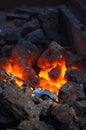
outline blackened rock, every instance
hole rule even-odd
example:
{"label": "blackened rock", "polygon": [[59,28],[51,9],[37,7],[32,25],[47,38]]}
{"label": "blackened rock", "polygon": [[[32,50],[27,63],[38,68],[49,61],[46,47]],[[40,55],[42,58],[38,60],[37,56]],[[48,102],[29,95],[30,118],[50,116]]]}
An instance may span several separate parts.
{"label": "blackened rock", "polygon": [[14,42],[18,41],[21,35],[21,28],[19,27],[15,27],[17,28],[14,28],[8,32],[5,33],[5,37],[6,41],[11,42],[11,44]]}
{"label": "blackened rock", "polygon": [[85,73],[78,71],[80,70],[72,69],[68,69],[66,73],[66,76],[68,80],[81,84],[84,84],[82,83],[86,82],[86,74],[83,74]]}
{"label": "blackened rock", "polygon": [[20,13],[31,14],[32,16],[35,15],[42,14],[44,12],[44,8],[39,8],[33,7],[29,7],[25,5],[23,6],[16,7],[16,12]]}
{"label": "blackened rock", "polygon": [[70,109],[68,104],[58,104],[52,107],[52,111],[51,114],[59,121],[63,123],[65,123],[69,121],[70,117]]}
{"label": "blackened rock", "polygon": [[77,113],[75,109],[72,107],[70,107],[70,114],[74,121],[74,122],[79,123],[80,119],[80,118]]}
{"label": "blackened rock", "polygon": [[22,6],[16,7],[16,12],[19,13],[32,14],[34,13],[33,9],[25,5],[26,6]]}
{"label": "blackened rock", "polygon": [[0,78],[0,86],[3,90],[4,88],[5,82]]}
{"label": "blackened rock", "polygon": [[2,56],[5,57],[10,57],[12,51],[14,47],[14,45],[4,45],[2,48]]}
{"label": "blackened rock", "polygon": [[56,121],[59,121],[65,124],[65,126],[66,124],[68,128],[66,129],[75,130],[80,130],[79,127],[80,126],[76,124],[80,124],[78,123],[79,121],[79,119],[75,111],[71,106],[70,108],[68,104],[55,104],[57,105],[53,105],[51,114],[58,120]]}
{"label": "blackened rock", "polygon": [[84,113],[86,114],[86,100],[82,100],[77,102],[77,106],[79,107],[79,111],[80,110]]}
{"label": "blackened rock", "polygon": [[33,65],[37,59],[39,55],[39,51],[37,47],[35,47],[37,46],[31,43],[31,42],[24,39],[20,39],[18,43],[14,48],[12,52],[12,57],[17,60],[21,63],[22,58],[23,59],[26,59],[30,65]]}
{"label": "blackened rock", "polygon": [[53,128],[49,126],[42,121],[37,122],[39,121],[30,121],[24,120],[26,121],[21,122],[19,126],[19,130],[53,130]]}
{"label": "blackened rock", "polygon": [[40,23],[39,23],[38,19],[33,19],[33,20],[26,23],[25,26],[27,27],[28,26],[33,29],[39,28],[40,27]]}
{"label": "blackened rock", "polygon": [[43,38],[36,42],[33,43],[39,48],[40,55],[44,52],[51,42],[47,37],[43,37]]}
{"label": "blackened rock", "polygon": [[7,57],[4,57],[0,58],[0,66],[3,66],[6,62],[7,64],[8,60]]}
{"label": "blackened rock", "polygon": [[7,21],[3,23],[0,25],[0,40],[5,40],[5,34],[14,28],[15,28],[14,21],[8,22]]}
{"label": "blackened rock", "polygon": [[80,119],[80,126],[83,127],[81,128],[86,127],[86,116],[84,116],[84,117]]}
{"label": "blackened rock", "polygon": [[52,27],[53,23],[52,25],[48,25],[50,24],[47,22],[43,24],[43,30],[46,36],[51,40],[59,41],[57,40],[59,40],[59,36],[58,32],[53,31],[56,29],[51,29],[50,31],[50,27]]}
{"label": "blackened rock", "polygon": [[79,117],[80,118],[84,117],[86,112],[86,101],[84,100],[80,100],[82,101],[77,101],[75,102],[71,105],[75,110],[77,114]]}
{"label": "blackened rock", "polygon": [[2,46],[6,44],[5,40],[0,40],[0,46]]}
{"label": "blackened rock", "polygon": [[37,29],[40,28],[40,24],[38,20],[37,19],[33,19],[33,20],[26,22],[23,26],[21,34],[22,33],[21,35],[24,36],[31,32],[32,32]]}
{"label": "blackened rock", "polygon": [[[16,119],[21,120],[27,119],[28,120],[33,121],[37,121],[39,120],[40,108],[35,104],[34,103],[31,98],[31,94],[29,94],[25,93],[21,88],[17,88],[14,86],[12,86],[8,85],[4,90],[2,96],[3,94],[3,100],[5,100],[6,105],[8,109],[9,109]],[[29,92],[31,93],[31,91]]]}
{"label": "blackened rock", "polygon": [[[0,114],[0,129],[3,130],[4,129],[9,127],[10,126],[11,127],[15,124],[17,123],[17,119],[16,121],[15,118],[11,117],[7,117]],[[2,125],[2,129],[1,128]]]}
{"label": "blackened rock", "polygon": [[0,95],[2,92],[3,91],[1,87],[0,88]]}
{"label": "blackened rock", "polygon": [[44,38],[44,35],[42,29],[36,29],[36,30],[32,32],[27,34],[26,39],[32,42],[33,43],[38,41],[43,38]]}
{"label": "blackened rock", "polygon": [[43,100],[35,95],[33,93],[32,95],[32,99],[35,104],[40,104]]}
{"label": "blackened rock", "polygon": [[56,81],[58,78],[60,72],[60,68],[58,66],[54,68],[49,72],[48,71],[49,78],[54,81]]}
{"label": "blackened rock", "polygon": [[85,97],[86,95],[86,81],[83,85],[84,89]]}
{"label": "blackened rock", "polygon": [[52,41],[54,42],[51,42],[51,43],[48,47],[40,57],[41,58],[39,58],[37,63],[38,67],[43,68],[43,69],[49,67],[55,62],[57,62],[57,60],[60,60],[65,54],[65,49],[56,42]]}
{"label": "blackened rock", "polygon": [[[85,56],[81,54],[72,54],[69,50],[66,55],[66,64],[68,67],[75,66],[82,67],[82,65],[84,65],[85,60]],[[69,59],[69,57],[70,57],[70,58]]]}
{"label": "blackened rock", "polygon": [[54,101],[50,99],[47,99],[43,101],[39,104],[37,105],[41,108],[41,112],[40,115],[43,116],[50,116],[51,114],[51,107],[53,106],[54,102]]}
{"label": "blackened rock", "polygon": [[2,41],[4,40],[5,42],[5,32],[1,27],[0,30],[0,40],[2,45]]}
{"label": "blackened rock", "polygon": [[76,86],[77,90],[77,98],[78,100],[82,100],[85,99],[86,95],[85,96],[83,84],[80,84]]}
{"label": "blackened rock", "polygon": [[58,36],[58,25],[59,27],[58,20],[58,10],[54,9],[46,11],[44,14],[39,15],[39,17],[38,17],[41,22],[42,22],[42,26],[45,33],[49,38],[53,39]]}
{"label": "blackened rock", "polygon": [[58,96],[61,103],[67,102],[67,101],[71,99],[75,101],[77,97],[77,87],[76,89],[77,84],[73,82],[67,82],[67,83],[63,85],[59,92],[59,95]]}
{"label": "blackened rock", "polygon": [[20,27],[21,27],[27,22],[24,20],[15,19],[14,22],[15,26]]}
{"label": "blackened rock", "polygon": [[30,16],[31,15],[26,14],[22,14],[14,13],[7,13],[6,18],[8,20],[20,19],[23,20],[29,20]]}

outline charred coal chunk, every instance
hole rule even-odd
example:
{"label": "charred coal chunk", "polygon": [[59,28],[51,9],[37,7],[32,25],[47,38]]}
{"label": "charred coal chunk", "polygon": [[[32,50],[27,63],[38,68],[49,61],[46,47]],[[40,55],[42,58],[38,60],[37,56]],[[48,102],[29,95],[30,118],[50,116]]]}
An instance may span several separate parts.
{"label": "charred coal chunk", "polygon": [[32,14],[34,13],[33,9],[27,6],[18,6],[20,7],[16,7],[15,11],[18,13],[19,13]]}
{"label": "charred coal chunk", "polygon": [[21,122],[19,126],[19,130],[55,130],[50,126],[48,126],[45,122],[41,121],[37,122],[39,121],[30,121],[26,120],[22,122]]}
{"label": "charred coal chunk", "polygon": [[31,94],[32,94],[30,90],[29,91],[29,95],[27,92],[26,94],[24,90],[20,88],[15,88],[17,87],[13,86],[8,85],[4,90],[2,95],[3,99],[4,102],[4,99],[6,104],[5,105],[10,111],[14,116],[16,119],[21,120],[27,119],[28,120],[33,121],[37,121],[39,120],[40,108],[35,104],[34,103],[31,98]]}
{"label": "charred coal chunk", "polygon": [[17,27],[21,27],[27,22],[24,20],[15,19],[14,21],[14,25]]}
{"label": "charred coal chunk", "polygon": [[58,25],[59,27],[58,20],[58,10],[56,9],[50,9],[52,10],[48,10],[44,13],[40,15],[38,16],[40,17],[38,17],[42,24],[42,27],[47,37],[48,35],[48,38],[53,39],[55,39],[58,35]]}
{"label": "charred coal chunk", "polygon": [[59,96],[60,102],[68,102],[69,100],[73,100],[73,101],[77,100],[81,100],[86,98],[85,97],[83,86],[82,84],[77,84],[74,82],[69,82],[71,81],[68,82],[64,85],[62,87],[59,92]]}
{"label": "charred coal chunk", "polygon": [[85,128],[86,126],[86,114],[84,117],[80,119],[80,124],[81,128]]}
{"label": "charred coal chunk", "polygon": [[21,35],[24,36],[31,32],[32,32],[37,29],[40,28],[40,24],[38,20],[39,19],[33,19],[33,20],[26,22],[23,26],[22,30]]}
{"label": "charred coal chunk", "polygon": [[12,52],[12,57],[17,60],[20,61],[20,64],[22,59],[26,59],[30,65],[33,65],[37,59],[39,55],[39,51],[37,47],[35,47],[37,46],[31,43],[31,42],[24,39],[20,39],[18,43],[14,48]]}
{"label": "charred coal chunk", "polygon": [[38,19],[34,19],[31,21],[27,22],[25,26],[29,25],[28,26],[32,29],[35,29],[40,27],[40,23],[39,23]]}
{"label": "charred coal chunk", "polygon": [[86,112],[86,100],[84,100],[86,99],[82,100],[76,101],[78,100],[74,101],[70,101],[68,102],[69,106],[73,108],[76,112],[77,116],[78,114],[79,120],[80,122],[80,118],[83,118],[85,116]]}
{"label": "charred coal chunk", "polygon": [[77,97],[77,87],[76,89],[77,84],[73,82],[67,82],[67,83],[63,85],[59,92],[59,95],[58,96],[61,103],[64,103],[71,99],[75,101]]}
{"label": "charred coal chunk", "polygon": [[86,100],[80,100],[82,101],[78,101],[75,106],[76,106],[77,110],[78,113],[79,111],[79,114],[83,115],[80,113],[86,114]]}
{"label": "charred coal chunk", "polygon": [[68,80],[81,84],[84,84],[82,83],[86,82],[86,74],[78,70],[74,69],[68,69],[66,73],[66,76]]}
{"label": "charred coal chunk", "polygon": [[41,112],[40,115],[43,117],[51,116],[51,109],[54,104],[56,104],[54,101],[49,98],[50,99],[46,99],[44,100],[39,104],[37,105],[41,108]]}
{"label": "charred coal chunk", "polygon": [[42,14],[44,12],[44,8],[39,8],[33,7],[29,7],[25,5],[26,6],[22,6],[16,7],[16,12],[20,13],[31,14],[32,16],[35,15]]}
{"label": "charred coal chunk", "polygon": [[34,72],[35,72],[32,67],[32,71],[27,71],[32,73],[30,74],[29,75],[29,80],[31,83],[33,87],[34,85],[33,89],[35,89],[37,85],[38,85],[40,80],[36,75]]}
{"label": "charred coal chunk", "polygon": [[46,37],[43,37],[43,38],[36,42],[33,43],[39,48],[40,56],[42,54],[49,45],[51,41]]}
{"label": "charred coal chunk", "polygon": [[70,116],[70,109],[68,105],[66,104],[58,104],[52,107],[52,113],[51,114],[58,120],[63,123],[67,122],[69,120]]}
{"label": "charred coal chunk", "polygon": [[6,44],[5,40],[0,40],[0,47],[1,47]]}
{"label": "charred coal chunk", "polygon": [[10,31],[5,33],[5,37],[6,41],[12,44],[12,42],[14,42],[13,45],[15,43],[20,39],[21,35],[21,28],[20,27],[16,27],[10,30]]}
{"label": "charred coal chunk", "polygon": [[7,41],[9,41],[9,45],[11,41],[11,45],[13,41],[14,42],[13,45],[20,37],[21,31],[21,27],[19,27],[15,25],[15,21],[9,21],[11,22],[6,22],[0,25],[1,33],[0,34],[1,40],[2,38]]}
{"label": "charred coal chunk", "polygon": [[84,89],[85,97],[86,95],[86,81],[83,85]]}
{"label": "charred coal chunk", "polygon": [[84,67],[85,61],[85,56],[81,54],[75,54],[77,53],[74,54],[69,51],[68,51],[66,55],[66,66],[70,67],[73,66],[77,66],[81,68],[82,68],[83,65]]}
{"label": "charred coal chunk", "polygon": [[51,114],[56,118],[56,120],[61,122],[65,124],[66,126],[67,124],[68,129],[69,129],[72,130],[70,129],[76,130],[80,130],[79,127],[79,117],[78,117],[76,112],[74,108],[73,107],[69,107],[69,105],[67,104],[61,104],[57,103],[59,104],[53,105]]}
{"label": "charred coal chunk", "polygon": [[3,58],[4,57],[10,57],[12,51],[14,47],[14,45],[4,45],[1,50]]}
{"label": "charred coal chunk", "polygon": [[54,81],[56,81],[58,78],[60,72],[60,68],[58,66],[54,68],[48,73],[50,79]]}
{"label": "charred coal chunk", "polygon": [[14,119],[16,118],[11,117],[7,117],[0,115],[0,129],[3,130],[3,129],[8,130],[14,130],[12,129],[5,129],[10,127],[9,126],[11,127],[17,124],[17,120]]}
{"label": "charred coal chunk", "polygon": [[0,40],[5,40],[5,37],[6,33],[13,29],[15,27],[14,22],[15,21],[10,21],[12,22],[5,22],[0,25]]}
{"label": "charred coal chunk", "polygon": [[0,81],[0,94],[5,87],[5,83],[1,78]]}
{"label": "charred coal chunk", "polygon": [[[7,57],[3,57],[1,58],[0,59],[0,70],[1,72],[1,67],[4,66],[5,63],[7,66],[8,60],[8,58]],[[3,70],[3,69],[2,68],[2,70]]]}
{"label": "charred coal chunk", "polygon": [[42,68],[46,68],[51,66],[54,62],[58,62],[56,61],[62,59],[65,54],[65,49],[56,42],[52,41],[54,42],[51,42],[51,43],[48,47],[40,57],[38,60],[37,65],[38,63],[38,67]]}
{"label": "charred coal chunk", "polygon": [[2,46],[3,40],[5,41],[5,32],[1,27],[0,30],[0,42]]}
{"label": "charred coal chunk", "polygon": [[6,18],[8,20],[20,19],[23,20],[29,20],[30,16],[31,15],[26,14],[22,14],[14,13],[7,13]]}
{"label": "charred coal chunk", "polygon": [[77,88],[77,100],[81,100],[85,99],[86,95],[85,96],[83,84],[81,84],[76,86]]}
{"label": "charred coal chunk", "polygon": [[36,30],[32,32],[27,34],[26,39],[32,42],[33,43],[38,41],[43,38],[44,38],[44,34],[42,30],[43,29],[36,29]]}
{"label": "charred coal chunk", "polygon": [[74,69],[69,69],[68,71],[67,69],[66,75],[67,79],[71,81],[76,82],[78,85],[75,86],[77,90],[77,99],[80,100],[78,99],[82,100],[80,99],[85,99],[84,85],[83,85],[86,81],[86,74],[84,74],[84,73]]}
{"label": "charred coal chunk", "polygon": [[1,85],[0,87],[0,95],[2,92],[3,91]]}

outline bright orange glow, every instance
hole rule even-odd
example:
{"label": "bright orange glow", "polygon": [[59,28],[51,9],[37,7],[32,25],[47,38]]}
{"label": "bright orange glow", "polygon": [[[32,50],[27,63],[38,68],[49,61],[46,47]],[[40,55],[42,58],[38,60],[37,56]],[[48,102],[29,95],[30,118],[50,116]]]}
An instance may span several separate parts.
{"label": "bright orange glow", "polygon": [[[41,70],[39,74],[40,80],[40,84],[39,85],[40,87],[48,90],[57,92],[57,94],[59,90],[62,86],[64,84],[67,82],[67,79],[64,78],[65,74],[65,73],[67,69],[65,65],[65,58],[63,59],[62,60],[58,62],[58,61],[52,65],[53,66],[47,69]],[[54,68],[57,66],[59,66],[60,70],[60,72],[56,80],[57,81],[54,81],[50,78],[48,73]]]}
{"label": "bright orange glow", "polygon": [[23,81],[17,78],[15,78],[15,82],[18,86],[22,86],[23,85]]}
{"label": "bright orange glow", "polygon": [[[6,63],[7,64],[2,66],[6,71],[9,72],[11,75],[15,77],[14,81],[15,80],[15,82],[18,86],[22,86],[23,82],[22,80],[25,80],[23,79],[23,72],[24,72],[24,70],[22,66],[19,65],[20,64],[15,61],[16,60],[10,59],[8,60],[8,63]],[[5,82],[6,80],[4,79]],[[22,80],[21,80],[22,79]]]}
{"label": "bright orange glow", "polygon": [[[57,92],[57,95],[60,89],[67,81],[67,79],[63,77],[65,77],[65,74],[68,68],[66,66],[65,62],[65,58],[63,58],[61,59],[60,60],[56,62],[51,64],[49,68],[45,69],[43,69],[39,72],[38,76],[40,80],[39,83],[40,84],[36,87],[44,88],[42,89],[48,90],[53,92]],[[27,81],[28,74],[29,73],[25,71],[24,67],[21,66],[23,65],[20,65],[18,61],[16,61],[12,58],[10,58],[6,64],[7,65],[0,65],[4,69],[8,72],[13,76],[14,76],[14,80],[17,85],[18,86],[22,86],[23,83],[26,79]],[[50,75],[50,72],[54,70],[55,68],[55,71],[51,73],[53,73],[53,75]],[[78,68],[74,66],[70,68],[76,69]],[[31,87],[30,88],[33,92],[33,88]],[[32,72],[33,73],[31,70],[30,72],[30,76]],[[28,64],[27,68],[30,67]],[[58,98],[55,100],[58,101]],[[46,67],[47,66],[43,67],[46,68]],[[6,79],[3,80],[6,81]],[[56,72],[56,76],[55,74]]]}
{"label": "bright orange glow", "polygon": [[72,66],[71,69],[74,69],[80,71],[80,68],[76,66]]}
{"label": "bright orange glow", "polygon": [[33,91],[34,90],[33,87],[30,87],[30,90]]}

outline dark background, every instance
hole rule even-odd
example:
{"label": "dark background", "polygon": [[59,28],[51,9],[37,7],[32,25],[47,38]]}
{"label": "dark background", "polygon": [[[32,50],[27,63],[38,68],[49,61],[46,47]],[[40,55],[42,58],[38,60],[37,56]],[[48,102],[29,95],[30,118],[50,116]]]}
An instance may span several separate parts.
{"label": "dark background", "polygon": [[57,6],[59,4],[65,3],[63,2],[67,0],[0,0],[0,9],[7,9],[12,8],[12,9],[16,7],[17,6],[22,5],[35,6]]}

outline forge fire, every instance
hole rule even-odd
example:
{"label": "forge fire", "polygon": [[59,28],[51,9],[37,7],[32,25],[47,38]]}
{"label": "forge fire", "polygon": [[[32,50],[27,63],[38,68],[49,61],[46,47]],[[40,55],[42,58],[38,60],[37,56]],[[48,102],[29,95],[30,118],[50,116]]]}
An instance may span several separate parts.
{"label": "forge fire", "polygon": [[[56,92],[58,96],[59,89],[67,82],[67,77],[65,76],[68,69],[72,69],[72,68],[77,70],[80,69],[76,66],[78,65],[74,66],[67,67],[66,62],[66,50],[57,43],[56,42],[52,42],[48,47],[39,58],[38,56],[36,60],[37,62],[37,64],[40,69],[37,76],[35,69],[34,71],[33,66],[33,60],[34,58],[32,54],[31,53],[37,53],[38,52],[33,52],[34,50],[31,51],[31,50],[22,47],[22,42],[21,45],[21,50],[14,50],[17,48],[19,48],[20,44],[15,47],[12,52],[12,56],[7,59],[6,59],[5,63],[1,63],[0,67],[0,78],[1,78],[6,82],[10,81],[10,83],[12,83],[16,85],[17,87],[21,87],[24,83],[25,81],[29,81],[34,87],[35,84],[37,88],[40,88],[51,91],[52,92]],[[25,55],[23,59],[23,56],[24,54],[23,51],[27,51],[24,53],[27,53],[27,56]],[[38,82],[34,83],[36,82],[32,80],[37,80]],[[15,54],[16,52],[17,56],[15,58]],[[22,50],[22,54],[23,54],[22,56],[21,53]],[[30,52],[30,53],[29,55],[28,52]],[[32,55],[32,58],[31,56]]]}
{"label": "forge fire", "polygon": [[[17,7],[13,12],[7,13],[5,21],[0,25],[0,130],[85,130],[86,126],[86,56],[77,50],[74,45],[73,41],[81,43],[81,39],[77,38],[77,37],[81,32],[76,31],[78,24],[72,23],[74,18],[75,18],[72,13],[70,6],[64,5],[54,8],[41,8],[29,7],[25,6]],[[74,19],[74,23],[78,21]],[[71,21],[70,17],[72,17],[72,22]],[[77,35],[74,34],[77,32]],[[81,29],[81,23],[80,26]]]}

